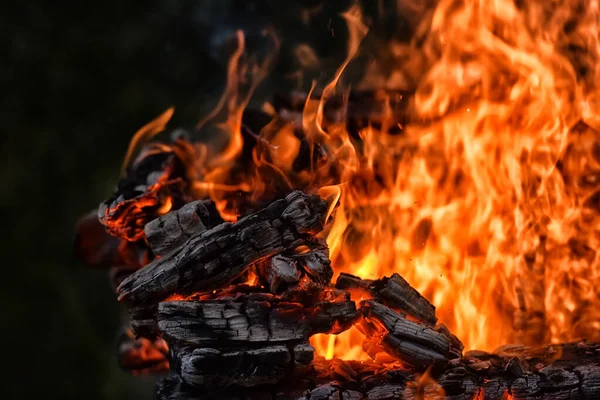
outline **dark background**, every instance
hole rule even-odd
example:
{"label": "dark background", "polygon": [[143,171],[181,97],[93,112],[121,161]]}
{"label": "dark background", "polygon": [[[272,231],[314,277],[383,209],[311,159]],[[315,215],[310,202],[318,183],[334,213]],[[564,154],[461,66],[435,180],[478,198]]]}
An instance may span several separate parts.
{"label": "dark background", "polygon": [[280,90],[293,86],[284,77],[298,67],[291,56],[295,43],[309,42],[321,58],[342,61],[345,52],[344,23],[339,14],[350,1],[326,1],[306,25],[300,21],[301,10],[319,1],[177,0],[138,2],[114,1],[68,3],[33,1],[12,3],[11,9],[0,13],[1,39],[4,61],[0,62],[2,145],[0,149],[2,238],[2,323],[4,364],[0,398],[87,399],[152,399],[153,379],[131,376],[117,367],[115,349],[120,309],[110,285],[106,271],[90,269],[72,258],[73,229],[78,218],[110,194],[119,174],[120,163],[133,132],[173,104],[177,108],[172,126],[193,124],[213,106],[225,84],[224,66],[228,56],[224,38],[240,27],[255,36],[264,25],[272,24],[283,40],[281,58],[263,92],[275,86]]}

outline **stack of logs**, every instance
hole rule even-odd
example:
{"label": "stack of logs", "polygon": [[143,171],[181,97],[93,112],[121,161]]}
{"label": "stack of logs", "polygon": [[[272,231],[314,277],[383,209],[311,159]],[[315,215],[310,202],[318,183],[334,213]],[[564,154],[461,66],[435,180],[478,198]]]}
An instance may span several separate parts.
{"label": "stack of logs", "polygon": [[[210,200],[194,200],[189,189],[191,177],[185,159],[193,156],[189,141],[177,133],[169,145],[150,145],[121,181],[114,196],[101,204],[98,210],[82,219],[77,228],[76,248],[78,256],[88,264],[109,267],[118,296],[128,308],[118,349],[120,366],[135,373],[170,373],[158,383],[157,400],[227,399],[372,400],[397,399],[600,399],[600,346],[583,342],[532,349],[518,346],[506,346],[493,354],[477,351],[462,353],[463,345],[444,325],[438,324],[434,307],[398,274],[369,281],[342,272],[334,284],[327,246],[320,234],[329,208],[324,199],[295,190],[265,205],[249,207],[235,223],[224,222]],[[363,350],[373,358],[372,362],[329,360],[316,357],[308,339],[319,333],[338,334],[354,326],[364,334]],[[300,115],[303,100],[275,103],[278,113],[292,119]],[[351,113],[348,124],[359,129],[364,120],[374,121],[371,109],[363,119],[358,112]],[[350,98],[350,104],[376,104],[367,97]],[[312,159],[301,151],[293,165],[304,168],[300,158]],[[332,121],[338,116],[334,103],[328,110]],[[246,121],[244,130],[257,124]],[[259,131],[263,122],[252,130]]]}
{"label": "stack of logs", "polygon": [[[548,347],[537,351],[516,346],[503,348],[496,354],[475,351],[462,355],[462,343],[442,325],[436,325],[435,308],[399,275],[373,280],[364,280],[348,274],[340,274],[334,286],[329,283],[333,273],[329,262],[326,244],[314,237],[322,227],[327,205],[317,197],[297,191],[234,223],[223,223],[207,229],[209,214],[203,202],[192,202],[147,224],[145,231],[152,250],[159,258],[123,280],[118,289],[119,298],[128,304],[134,333],[148,340],[164,339],[168,345],[171,376],[159,382],[156,399],[374,399],[420,398],[481,399],[549,399],[596,398],[600,393],[600,346],[581,344]],[[328,361],[315,357],[308,338],[317,333],[340,333],[353,325],[365,334],[364,350],[376,360],[371,363]],[[250,272],[252,282],[232,284],[241,276],[247,279]],[[350,293],[369,299],[356,304]]]}
{"label": "stack of logs", "polygon": [[[139,336],[153,340],[160,336],[167,342],[171,356],[171,373],[185,385],[212,391],[223,386],[252,387],[278,384],[293,377],[315,376],[313,367],[314,351],[308,340],[316,333],[338,334],[355,325],[366,335],[365,348],[374,357],[383,351],[401,362],[404,368],[422,372],[433,366],[441,366],[461,356],[462,344],[442,325],[436,327],[435,308],[398,275],[376,281],[367,281],[342,273],[334,288],[330,283],[333,274],[325,242],[315,237],[323,227],[327,204],[317,196],[296,191],[260,210],[233,223],[223,223],[207,230],[209,212],[201,201],[192,202],[145,225],[145,232],[152,251],[158,258],[125,279],[117,289],[120,299],[129,305],[133,331]],[[350,291],[360,291],[368,298],[357,306],[351,298]],[[240,277],[250,273],[255,277],[253,283],[231,284]],[[163,398],[169,398],[167,386],[162,387]]]}

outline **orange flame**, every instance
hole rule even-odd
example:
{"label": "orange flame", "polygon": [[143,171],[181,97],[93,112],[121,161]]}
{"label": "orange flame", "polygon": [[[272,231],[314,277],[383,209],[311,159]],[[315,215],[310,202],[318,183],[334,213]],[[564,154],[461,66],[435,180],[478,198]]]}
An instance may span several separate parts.
{"label": "orange flame", "polygon": [[131,140],[122,165],[122,173],[124,174],[126,168],[129,164],[129,162],[134,152],[140,145],[148,141],[157,134],[163,131],[174,113],[174,107],[170,107],[164,112],[153,120],[146,124],[135,133]]}
{"label": "orange flame", "polygon": [[[439,0],[434,9],[426,10],[416,6],[408,9],[421,21],[409,43],[389,42],[387,50],[393,65],[383,65],[385,60],[374,60],[359,87],[401,90],[406,95],[407,121],[397,121],[392,110],[393,97],[386,92],[375,92],[373,99],[384,105],[374,120],[352,133],[344,118],[329,118],[325,109],[367,32],[355,7],[346,16],[351,33],[348,57],[317,101],[310,92],[299,122],[276,118],[251,138],[256,141],[250,157],[243,158],[242,114],[254,90],[266,72],[269,60],[255,68],[245,62],[243,34],[238,33],[239,50],[232,57],[228,71],[229,85],[210,121],[226,107],[227,119],[220,126],[227,142],[215,149],[199,144],[197,198],[211,197],[226,220],[234,220],[239,214],[237,206],[247,200],[265,201],[292,187],[317,192],[336,200],[330,210],[332,221],[325,231],[334,270],[373,279],[398,273],[437,307],[438,318],[470,349],[492,350],[502,344],[514,342],[529,344],[561,342],[583,338],[600,341],[599,301],[596,289],[600,284],[598,217],[600,210],[600,62],[600,8],[598,0],[528,1]],[[362,350],[363,335],[354,328],[337,336],[317,335],[311,341],[320,356],[359,359],[367,356]],[[304,144],[295,133],[301,129],[310,146],[310,169],[294,170],[292,162]]]}
{"label": "orange flame", "polygon": [[[437,307],[438,316],[468,347],[492,350],[503,343],[520,342],[532,344],[573,340],[584,337],[598,340],[598,298],[594,289],[600,282],[600,270],[595,251],[599,244],[595,233],[597,202],[595,175],[600,167],[600,157],[592,151],[599,138],[597,90],[599,9],[597,1],[587,1],[583,9],[576,0],[550,4],[540,1],[527,1],[518,6],[512,1],[441,0],[420,28],[420,36],[401,51],[424,61],[412,104],[413,121],[403,127],[403,135],[392,135],[374,126],[361,129],[361,151],[348,138],[344,126],[328,126],[326,141],[343,166],[340,203],[327,239],[336,273],[346,272],[372,279],[398,272]],[[359,334],[336,339],[334,355],[343,357],[363,342]],[[404,89],[404,77],[419,75],[411,65],[398,65],[386,84]],[[314,346],[329,354],[330,340],[313,339]],[[581,56],[569,53],[575,45],[581,52]]]}

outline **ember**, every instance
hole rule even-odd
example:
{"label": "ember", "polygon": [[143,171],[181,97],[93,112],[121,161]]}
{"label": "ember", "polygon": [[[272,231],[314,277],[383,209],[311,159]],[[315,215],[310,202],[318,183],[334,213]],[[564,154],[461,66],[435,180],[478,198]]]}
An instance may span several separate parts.
{"label": "ember", "polygon": [[[597,1],[529,2],[460,0],[442,0],[428,10],[404,9],[422,20],[409,43],[389,42],[385,48],[394,65],[375,59],[356,88],[339,95],[339,79],[360,49],[367,30],[357,6],[345,13],[350,33],[348,58],[320,95],[279,95],[261,111],[247,107],[253,91],[267,71],[271,59],[255,64],[245,57],[243,34],[237,33],[238,47],[228,66],[228,87],[216,110],[192,131],[175,130],[169,143],[151,139],[166,128],[172,108],[140,130],[127,151],[125,173],[114,195],[98,208],[99,221],[112,237],[102,235],[88,216],[78,227],[78,254],[89,263],[113,266],[118,299],[127,304],[136,338],[128,335],[120,349],[123,367],[146,372],[170,369],[171,375],[159,384],[157,399],[227,398],[370,399],[412,398],[491,399],[600,398],[600,346],[580,340],[600,341],[596,223],[598,208],[597,174],[600,167],[598,103],[600,7]],[[200,129],[212,123],[221,134],[201,142],[192,140]],[[133,164],[127,164],[138,146],[144,146]]]}

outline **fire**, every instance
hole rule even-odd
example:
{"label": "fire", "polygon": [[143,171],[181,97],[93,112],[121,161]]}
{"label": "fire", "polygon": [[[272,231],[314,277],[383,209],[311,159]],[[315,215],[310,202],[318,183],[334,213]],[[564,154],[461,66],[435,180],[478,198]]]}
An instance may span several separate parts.
{"label": "fire", "polygon": [[[367,32],[355,7],[345,15],[351,32],[347,59],[318,97],[311,90],[299,119],[276,117],[257,133],[242,124],[243,113],[255,88],[269,68],[270,59],[261,64],[244,59],[243,35],[238,34],[239,47],[229,63],[227,89],[216,110],[198,125],[203,126],[224,111],[226,121],[217,126],[222,134],[214,143],[196,145],[191,186],[196,198],[212,197],[225,220],[236,220],[242,203],[266,201],[296,187],[332,199],[331,221],[325,233],[335,273],[348,272],[366,279],[399,274],[436,306],[438,318],[470,349],[491,350],[506,343],[542,344],[586,338],[600,341],[597,288],[600,284],[600,267],[596,253],[600,240],[597,229],[600,206],[600,99],[598,95],[600,10],[598,0],[527,0],[440,0],[432,8],[408,7],[402,10],[420,21],[410,41],[386,43],[393,65],[374,59],[358,88],[371,90],[373,100],[382,106],[371,123],[352,128],[345,121],[327,114],[327,103],[342,90],[338,87],[345,68],[350,68]],[[363,336],[354,328],[339,335],[317,335],[311,339],[319,355],[328,358],[358,359],[369,357],[362,350]],[[299,168],[292,161],[304,151],[309,167]],[[399,122],[394,106],[405,104],[406,118]],[[153,124],[164,124],[171,114],[165,113]]]}
{"label": "fire", "polygon": [[[597,205],[596,178],[599,165],[597,100],[599,7],[597,1],[577,2],[441,0],[424,18],[411,44],[392,44],[401,57],[422,60],[420,74],[411,63],[397,65],[385,84],[391,88],[407,89],[405,77],[419,74],[412,103],[412,119],[397,136],[371,125],[360,132],[362,153],[354,145],[343,162],[341,201],[327,239],[336,273],[347,272],[366,278],[375,278],[397,272],[436,305],[438,316],[468,347],[491,350],[504,343],[519,342],[534,344],[598,337],[597,292],[600,271],[595,250],[599,245],[595,234]],[[334,343],[334,354],[342,357],[362,342],[360,337],[349,332]],[[329,137],[341,141],[338,151],[350,142],[342,126],[329,127]],[[314,340],[317,347],[331,353],[331,339]]]}

